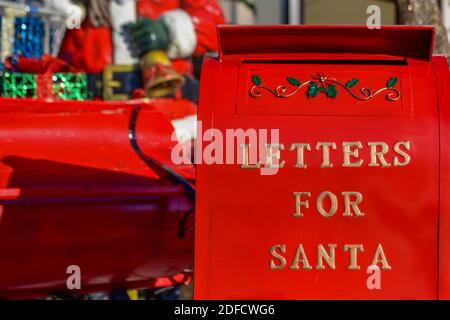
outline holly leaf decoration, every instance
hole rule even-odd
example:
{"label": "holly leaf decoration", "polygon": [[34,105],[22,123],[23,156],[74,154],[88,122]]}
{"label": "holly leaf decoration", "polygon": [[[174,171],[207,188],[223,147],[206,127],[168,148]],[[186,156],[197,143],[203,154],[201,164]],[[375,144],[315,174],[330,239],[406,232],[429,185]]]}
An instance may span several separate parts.
{"label": "holly leaf decoration", "polygon": [[311,83],[307,92],[307,95],[310,97],[315,97],[324,89],[321,87],[316,86],[319,84],[316,82],[311,82]]}
{"label": "holly leaf decoration", "polygon": [[327,95],[327,97],[331,98],[335,98],[337,95],[337,93],[336,86],[332,85],[328,85],[325,91]]}
{"label": "holly leaf decoration", "polygon": [[287,77],[286,79],[288,82],[289,83],[294,86],[300,86],[301,84],[301,83],[298,79],[291,77]]}
{"label": "holly leaf decoration", "polygon": [[389,79],[386,84],[387,88],[392,88],[397,84],[398,80],[398,78],[397,77],[393,77]]}
{"label": "holly leaf decoration", "polygon": [[254,85],[259,86],[263,83],[262,82],[261,78],[257,75],[253,75],[252,77],[252,81]]}
{"label": "holly leaf decoration", "polygon": [[350,80],[344,85],[348,88],[351,88],[355,86],[359,81],[359,80],[360,79],[354,78]]}

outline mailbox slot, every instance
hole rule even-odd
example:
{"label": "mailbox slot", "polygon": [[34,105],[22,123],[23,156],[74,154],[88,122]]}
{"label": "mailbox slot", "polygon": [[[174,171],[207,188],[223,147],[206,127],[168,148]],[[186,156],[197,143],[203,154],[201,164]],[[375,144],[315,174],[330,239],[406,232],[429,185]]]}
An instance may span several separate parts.
{"label": "mailbox slot", "polygon": [[362,58],[360,59],[348,58],[344,57],[340,58],[334,57],[330,59],[313,59],[308,57],[304,59],[298,59],[272,60],[268,59],[262,60],[257,58],[253,59],[247,59],[242,61],[242,65],[249,64],[274,64],[278,65],[285,64],[321,64],[328,65],[332,64],[337,65],[396,65],[404,66],[408,64],[407,59],[399,57],[387,57],[383,59],[379,58],[373,59],[366,59]]}
{"label": "mailbox slot", "polygon": [[426,61],[431,60],[434,37],[434,29],[427,27],[417,27],[411,28],[406,26],[384,27],[378,30],[370,30],[356,26],[345,27],[346,31],[342,33],[342,27],[330,26],[303,26],[299,28],[293,28],[289,26],[262,26],[257,28],[242,26],[222,26],[218,28],[219,42],[219,60],[236,56],[256,55],[273,58],[279,56],[284,58],[297,54],[308,54],[329,56],[334,54],[359,55],[376,58],[381,55],[403,57]]}

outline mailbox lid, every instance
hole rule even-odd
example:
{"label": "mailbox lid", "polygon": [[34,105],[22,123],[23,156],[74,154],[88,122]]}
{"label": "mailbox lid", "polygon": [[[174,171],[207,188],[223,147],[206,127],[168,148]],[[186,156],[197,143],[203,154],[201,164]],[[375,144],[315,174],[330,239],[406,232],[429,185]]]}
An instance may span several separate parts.
{"label": "mailbox lid", "polygon": [[[325,45],[317,55],[309,49],[281,51],[277,42],[272,42],[267,50],[249,52],[247,43],[233,51],[224,42],[218,59],[208,58],[204,64],[199,112],[203,132],[210,128],[225,129],[280,129],[280,141],[285,147],[280,156],[286,162],[276,175],[262,176],[258,170],[244,170],[238,165],[199,165],[197,172],[198,196],[196,230],[196,299],[313,299],[388,299],[411,298],[435,299],[437,295],[437,262],[439,170],[439,129],[436,78],[430,56],[433,31],[428,28],[411,28],[426,40],[424,46],[372,49],[367,46],[356,55],[334,49],[330,53]],[[251,78],[254,71],[266,72],[269,89],[289,76],[296,76],[301,83],[313,75],[316,68],[323,72],[332,70],[339,77],[353,71],[360,81],[354,90],[359,91],[362,86],[384,85],[394,71],[399,73],[397,85],[402,98],[387,104],[385,94],[361,103],[349,98],[344,87],[333,99],[323,93],[309,98],[305,92],[288,97],[281,97],[264,90],[264,101],[254,110],[247,111],[250,91],[254,84]],[[339,196],[345,191],[359,191],[363,196],[361,207],[365,217],[344,218],[341,211],[327,219],[317,213],[315,201],[324,190]],[[410,141],[411,163],[404,167],[392,167],[394,154],[387,154],[389,168],[368,167],[371,153],[367,143],[382,142],[392,148],[398,141]],[[381,242],[392,270],[382,270],[382,290],[368,290],[366,269]],[[343,168],[342,144],[349,141],[360,142],[364,146],[358,155],[366,163],[359,168]],[[316,269],[318,245],[336,245],[335,269]],[[294,205],[293,192],[311,192],[310,207],[301,219],[293,218]],[[295,168],[296,156],[288,148],[294,143],[309,143],[313,152],[308,154],[307,169]],[[270,248],[276,244],[285,245],[287,267],[281,270],[270,270]],[[318,142],[334,142],[338,150],[332,153],[333,168],[321,168],[322,156],[314,148]],[[298,43],[308,43],[310,30],[326,44],[329,28],[291,27],[276,30],[294,30],[304,35],[298,38]],[[362,244],[365,250],[358,256],[359,270],[348,270],[348,253],[344,252],[344,245]],[[301,243],[312,268],[308,270],[293,270],[289,269],[297,250]],[[387,28],[394,31],[395,37],[383,41],[390,43],[413,34],[409,28]],[[343,37],[355,30],[363,36],[371,37],[371,30],[344,27],[335,32]],[[401,64],[384,63],[369,64],[373,61],[405,61]],[[263,39],[264,27],[252,32]],[[250,60],[269,59],[255,67]],[[343,198],[338,198],[338,208],[344,207]],[[247,28],[234,28],[236,34]]]}
{"label": "mailbox lid", "polygon": [[361,54],[368,58],[375,58],[379,55],[404,57],[430,61],[432,56],[434,40],[434,28],[427,26],[385,26],[377,30],[370,30],[366,27],[356,26],[292,26],[288,25],[268,26],[245,26],[223,25],[218,27],[219,53],[219,60],[237,56],[263,55],[269,57],[275,58],[279,56],[286,58],[293,54],[303,54],[307,53],[320,54]]}

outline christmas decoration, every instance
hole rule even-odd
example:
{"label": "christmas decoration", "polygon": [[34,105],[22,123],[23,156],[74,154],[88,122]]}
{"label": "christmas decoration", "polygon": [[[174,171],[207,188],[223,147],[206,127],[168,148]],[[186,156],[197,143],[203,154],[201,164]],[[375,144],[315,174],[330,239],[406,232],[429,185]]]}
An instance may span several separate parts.
{"label": "christmas decoration", "polygon": [[137,54],[131,50],[128,39],[124,34],[124,26],[135,23],[137,21],[136,2],[135,0],[114,0],[109,2],[109,9],[111,18],[110,21],[112,33],[113,53],[113,60],[115,64],[133,64],[138,63],[139,59]]}
{"label": "christmas decoration", "polygon": [[259,98],[263,95],[262,88],[279,98],[287,98],[293,96],[303,87],[308,86],[308,89],[306,93],[308,97],[316,97],[319,93],[323,93],[329,98],[335,99],[338,94],[337,86],[344,89],[354,98],[358,100],[370,100],[382,92],[386,92],[386,99],[389,101],[396,101],[401,98],[401,93],[395,87],[398,82],[398,77],[392,77],[386,81],[386,87],[380,89],[376,91],[366,87],[360,89],[360,95],[355,93],[351,89],[360,82],[358,78],[354,78],[349,80],[345,83],[340,82],[333,78],[330,78],[322,74],[318,74],[312,77],[312,79],[302,83],[297,78],[291,77],[287,77],[286,80],[291,86],[291,91],[284,85],[280,85],[273,89],[262,84],[262,79],[256,74],[251,77],[253,85],[249,93],[252,98]]}
{"label": "christmas decoration", "polygon": [[87,78],[86,74],[80,73],[55,73],[52,78],[53,87],[53,91],[60,99],[65,100],[88,100],[87,82]]}
{"label": "christmas decoration", "polygon": [[165,24],[160,20],[147,19],[143,19],[135,23],[127,26],[127,30],[135,46],[139,51],[141,58],[140,64],[142,73],[145,93],[150,97],[163,97],[171,94],[184,83],[183,77],[173,70],[167,54],[170,44],[169,31]]}
{"label": "christmas decoration", "polygon": [[3,10],[2,9],[1,37],[1,60],[2,62],[9,56],[13,53],[13,40],[15,36],[15,21],[16,17],[26,16],[25,8],[21,7],[2,7],[2,4],[0,2],[0,6]]}
{"label": "christmas decoration", "polygon": [[140,64],[143,78],[144,89],[148,97],[164,97],[174,92],[178,88],[184,84],[184,78],[174,71],[168,58],[165,52],[160,50],[152,50],[142,57]]}
{"label": "christmas decoration", "polygon": [[126,26],[128,32],[132,40],[139,52],[141,56],[145,55],[147,52],[157,50],[166,51],[169,46],[169,36],[168,31],[166,27],[162,22],[158,20],[146,19],[142,19],[134,24],[130,24]]}
{"label": "christmas decoration", "polygon": [[[30,57],[38,58],[44,54],[50,54],[56,56],[58,53],[60,44],[64,35],[69,12],[54,9],[54,8],[33,2],[29,4],[28,3],[19,3],[15,1],[0,1],[1,31],[1,61],[3,62],[10,56],[14,54]],[[58,3],[58,9],[64,3],[72,3],[67,0],[60,0]],[[56,3],[56,0],[44,0],[45,5],[50,1]]]}
{"label": "christmas decoration", "polygon": [[166,28],[169,35],[170,40],[167,52],[169,57],[173,59],[187,57],[192,55],[195,49],[197,39],[194,30],[194,25],[192,20],[185,10],[177,9],[176,10],[172,10],[163,14],[160,19]]}
{"label": "christmas decoration", "polygon": [[40,59],[32,58],[27,58],[23,56],[15,56],[10,58],[5,61],[5,65],[6,71],[3,72],[3,96],[13,98],[25,98],[73,100],[84,100],[88,99],[87,83],[87,75],[83,73],[73,72],[73,69],[66,63],[49,55],[43,55]]}
{"label": "christmas decoration", "polygon": [[[124,25],[119,26],[120,21],[133,23],[146,18],[162,22],[167,27],[170,43],[167,52],[170,59],[175,60],[173,66],[176,71],[182,74],[191,74],[193,69],[192,62],[187,59],[179,59],[203,54],[217,49],[216,25],[224,22],[224,16],[217,0],[185,0],[181,1],[125,0],[108,2],[103,0],[87,1],[87,15],[89,22],[81,25],[81,30],[67,30],[61,50],[60,56],[77,68],[90,73],[100,73],[106,65],[117,64],[131,64],[139,62],[139,54],[132,51],[125,54],[133,59],[120,61],[119,54],[114,51],[122,47],[124,42],[130,44],[134,41],[128,37],[128,32],[124,32]],[[136,21],[128,13],[134,4],[136,8]],[[102,17],[97,20],[96,16]],[[128,22],[127,16],[131,17]],[[117,40],[121,35],[122,39]]]}
{"label": "christmas decoration", "polygon": [[32,16],[27,16],[25,17],[16,17],[14,22],[15,32],[13,51],[14,54],[21,55],[25,57],[29,57],[38,58],[44,53],[44,47],[45,33],[44,24],[42,20],[38,17]]}
{"label": "christmas decoration", "polygon": [[3,96],[11,98],[36,98],[37,94],[37,88],[36,79],[35,75],[27,73],[18,73],[4,72],[2,77],[3,87]]}
{"label": "christmas decoration", "polygon": [[28,98],[72,100],[86,100],[89,98],[87,88],[87,79],[86,74],[80,73],[56,73],[52,75],[50,74],[37,74],[14,72],[9,72],[7,71],[3,73],[2,81],[3,85],[2,90],[2,96],[10,98]]}

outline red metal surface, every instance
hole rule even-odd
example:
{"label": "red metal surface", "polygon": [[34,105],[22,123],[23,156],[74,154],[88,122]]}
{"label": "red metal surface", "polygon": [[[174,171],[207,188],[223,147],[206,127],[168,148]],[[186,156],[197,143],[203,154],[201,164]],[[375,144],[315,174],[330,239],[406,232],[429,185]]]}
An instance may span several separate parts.
{"label": "red metal surface", "polygon": [[[203,133],[208,129],[279,129],[280,141],[286,148],[280,154],[285,166],[274,175],[262,176],[259,170],[242,170],[239,164],[217,165],[197,165],[195,297],[201,299],[425,299],[448,298],[448,219],[448,157],[446,149],[448,119],[448,66],[441,57],[431,60],[433,29],[426,27],[389,27],[371,31],[363,27],[285,27],[222,27],[219,31],[220,59],[210,57],[204,60],[199,110]],[[249,97],[252,75],[259,74],[268,87],[286,83],[286,77],[298,77],[302,82],[318,72],[341,80],[360,78],[356,91],[363,86],[381,88],[392,75],[398,76],[399,101],[389,102],[383,94],[366,101],[358,101],[341,92],[334,100],[323,94],[311,99],[303,92],[287,98],[278,98],[266,91],[259,99]],[[371,264],[377,244],[382,245],[391,270],[381,270],[381,290],[368,290],[366,268]],[[333,217],[325,218],[318,213],[315,200],[322,191],[329,191],[338,196],[338,211]],[[341,194],[345,191],[358,191],[363,197],[360,207],[365,217],[346,217],[342,215],[344,204]],[[364,164],[355,168],[343,167],[342,142],[359,141],[363,147],[358,152]],[[369,142],[385,142],[390,150],[385,156],[391,167],[371,167]],[[410,163],[403,167],[393,165],[392,146],[399,141],[410,141]],[[335,244],[335,270],[326,265],[324,271],[317,268],[319,243],[329,252],[327,245]],[[321,168],[322,152],[314,150],[317,142],[335,142],[338,149],[329,153],[334,168]],[[309,143],[313,151],[305,152],[306,169],[295,168],[296,154],[288,149],[292,143]],[[279,262],[270,255],[271,246],[284,243],[287,266],[281,270],[270,269],[270,261]],[[290,270],[298,244],[302,245],[313,270]],[[295,218],[293,192],[310,192],[309,208],[302,207],[304,218]],[[349,270],[349,253],[342,250],[346,244],[362,244],[365,250],[357,255],[359,270]]]}
{"label": "red metal surface", "polygon": [[439,95],[438,95],[440,119],[440,202],[439,233],[439,282],[438,286],[439,290],[439,299],[450,300],[450,214],[449,216],[450,208],[450,148],[448,147],[450,142],[450,133],[449,129],[450,119],[450,93],[448,89],[450,86],[450,73],[446,71],[448,65],[445,57],[440,56],[433,59],[435,67],[436,77],[436,82],[438,89]]}
{"label": "red metal surface", "polygon": [[[140,159],[130,144],[130,118],[134,109],[141,108],[136,123],[136,141],[146,155],[170,167],[171,134],[173,129],[168,119],[156,110],[155,101],[119,103],[107,102],[41,102],[34,100],[13,100],[1,99],[0,104],[0,236],[0,297],[5,298],[28,298],[66,290],[66,270],[69,265],[77,265],[81,268],[82,292],[105,291],[120,287],[150,287],[169,282],[159,278],[175,276],[192,265],[193,255],[192,219],[182,224],[184,216],[193,208],[181,187],[161,178]],[[188,178],[193,178],[193,167],[175,168]],[[179,233],[183,225],[186,231],[182,239]]]}
{"label": "red metal surface", "polygon": [[433,37],[431,29],[424,27],[397,26],[393,27],[386,26],[370,33],[367,28],[362,28],[358,26],[346,26],[344,33],[342,27],[330,26],[302,26],[298,28],[287,26],[260,26],[256,32],[253,26],[223,26],[217,31],[220,39],[219,52],[220,57],[237,54],[241,56],[256,54],[260,57],[274,58],[278,55],[284,59],[291,54],[304,54],[308,53],[321,54],[364,54],[366,58],[370,59],[369,55],[390,55],[400,57],[406,57],[429,60],[432,54]]}

